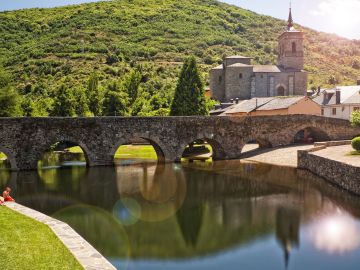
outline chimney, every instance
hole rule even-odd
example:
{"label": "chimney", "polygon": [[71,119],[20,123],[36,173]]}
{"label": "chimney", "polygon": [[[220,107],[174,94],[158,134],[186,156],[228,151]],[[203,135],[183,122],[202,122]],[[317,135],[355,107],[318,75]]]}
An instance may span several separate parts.
{"label": "chimney", "polygon": [[235,101],[236,104],[240,103],[239,102],[239,98],[236,98]]}
{"label": "chimney", "polygon": [[340,90],[336,90],[336,104],[340,104],[341,102],[341,91]]}
{"label": "chimney", "polygon": [[230,99],[230,103],[234,103],[234,99]]}

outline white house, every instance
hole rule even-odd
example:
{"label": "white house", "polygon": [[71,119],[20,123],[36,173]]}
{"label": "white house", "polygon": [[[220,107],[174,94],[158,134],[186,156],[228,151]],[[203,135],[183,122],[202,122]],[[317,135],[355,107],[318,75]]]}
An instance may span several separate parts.
{"label": "white house", "polygon": [[322,109],[321,111],[321,115],[327,117],[345,119],[350,120],[351,115],[353,111],[360,110],[360,85],[355,86],[339,86],[333,89],[326,89],[321,91],[317,94],[313,100],[317,103],[321,105]]}

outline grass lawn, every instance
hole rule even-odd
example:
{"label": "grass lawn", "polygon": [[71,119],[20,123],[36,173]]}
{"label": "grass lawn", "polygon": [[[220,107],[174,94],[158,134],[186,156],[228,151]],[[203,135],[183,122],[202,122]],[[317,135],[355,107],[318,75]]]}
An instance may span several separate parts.
{"label": "grass lawn", "polygon": [[350,156],[360,156],[360,151],[351,151],[351,152],[346,155]]}
{"label": "grass lawn", "polygon": [[[137,159],[157,159],[157,155],[152,145],[123,145],[121,146],[120,146],[115,155],[116,160],[117,159],[132,159],[130,158]],[[78,146],[74,147],[68,148],[69,152],[74,153],[83,153],[81,147]]]}
{"label": "grass lawn", "polygon": [[77,261],[50,229],[45,225],[19,214],[4,206],[0,206],[0,238],[1,243],[0,248],[0,259],[1,269],[35,269],[39,270],[44,269],[83,269]]}
{"label": "grass lawn", "polygon": [[156,160],[157,159],[157,155],[152,145],[123,145],[121,146],[120,146],[115,155],[115,158],[118,159],[134,158],[135,159],[152,159]]}

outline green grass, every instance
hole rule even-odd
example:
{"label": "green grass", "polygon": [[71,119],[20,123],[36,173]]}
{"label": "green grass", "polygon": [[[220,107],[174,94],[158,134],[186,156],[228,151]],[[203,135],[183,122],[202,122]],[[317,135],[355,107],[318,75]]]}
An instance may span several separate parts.
{"label": "green grass", "polygon": [[2,152],[0,152],[0,160],[6,159],[8,157]]}
{"label": "green grass", "polygon": [[74,270],[79,269],[83,269],[78,262],[54,234],[49,227],[13,211],[4,206],[0,206],[0,235],[1,239],[0,252],[1,269],[17,269],[21,270],[26,269],[69,269]]}
{"label": "green grass", "polygon": [[157,155],[152,145],[124,145],[120,147],[119,148],[116,153],[115,156],[116,159],[126,159],[130,158],[135,159],[157,159]]}
{"label": "green grass", "polygon": [[346,155],[348,156],[360,156],[360,151],[351,151],[351,152]]}
{"label": "green grass", "polygon": [[69,148],[67,150],[72,153],[83,153],[83,151],[81,147],[80,146],[77,146]]}

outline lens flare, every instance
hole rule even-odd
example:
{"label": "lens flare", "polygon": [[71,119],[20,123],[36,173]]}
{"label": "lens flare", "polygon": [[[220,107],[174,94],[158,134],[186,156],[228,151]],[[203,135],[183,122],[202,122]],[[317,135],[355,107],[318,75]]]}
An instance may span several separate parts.
{"label": "lens flare", "polygon": [[316,248],[317,249],[326,252],[330,254],[343,254],[352,251],[356,249],[360,246],[360,227],[350,215],[343,213],[335,213],[335,214],[327,216],[323,218],[319,221],[310,226],[310,234],[311,240]]}
{"label": "lens flare", "polygon": [[120,200],[114,205],[113,210],[113,215],[125,226],[129,226],[134,224],[138,221],[141,216],[141,206],[139,205],[137,201],[131,198],[123,198]]}

